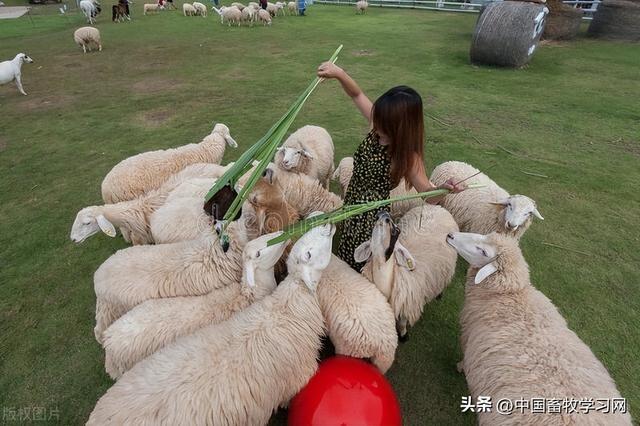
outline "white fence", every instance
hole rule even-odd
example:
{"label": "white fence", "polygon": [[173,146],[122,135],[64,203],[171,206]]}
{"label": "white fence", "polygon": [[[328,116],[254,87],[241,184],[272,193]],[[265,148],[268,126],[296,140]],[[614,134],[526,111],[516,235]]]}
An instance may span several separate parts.
{"label": "white fence", "polygon": [[[379,7],[406,8],[458,12],[477,13],[482,6],[493,0],[476,0],[472,2],[461,1],[457,2],[438,0],[368,0],[369,7]],[[583,10],[585,20],[591,20],[593,15],[597,9],[600,0],[565,0],[563,3]],[[314,0],[315,3],[326,4],[349,5],[355,5],[357,0]]]}

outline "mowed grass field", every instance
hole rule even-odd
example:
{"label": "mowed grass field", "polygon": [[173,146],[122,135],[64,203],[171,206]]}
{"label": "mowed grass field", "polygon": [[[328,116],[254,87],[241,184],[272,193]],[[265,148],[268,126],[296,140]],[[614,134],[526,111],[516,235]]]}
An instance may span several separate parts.
{"label": "mowed grass field", "polygon": [[[127,246],[122,239],[98,235],[78,246],[69,241],[69,230],[79,208],[101,203],[100,182],[118,161],[140,152],[197,142],[211,130],[213,121],[227,123],[241,148],[227,151],[225,161],[231,161],[262,136],[313,79],[316,67],[340,44],[345,44],[338,63],[354,76],[372,99],[398,83],[412,86],[423,95],[426,116],[426,162],[428,170],[444,160],[464,160],[484,170],[509,191],[534,197],[545,220],[535,222],[521,242],[534,284],[556,304],[572,329],[589,345],[611,373],[636,418],[640,418],[640,297],[639,293],[640,131],[640,47],[636,44],[593,41],[582,36],[575,41],[541,46],[527,69],[513,70],[470,66],[467,54],[475,21],[474,15],[371,8],[366,16],[356,16],[352,7],[312,5],[306,17],[278,17],[271,28],[222,27],[217,16],[186,18],[177,11],[142,17],[142,2],[136,2],[131,23],[111,24],[109,2],[103,2],[103,13],[98,20],[104,46],[103,52],[84,55],[72,40],[73,31],[85,21],[72,11],[67,17],[34,13],[33,19],[0,20],[0,58],[7,59],[24,50],[36,61],[23,67],[23,84],[29,96],[21,96],[13,84],[0,86],[0,405],[5,411],[39,406],[56,412],[59,424],[83,424],[100,396],[113,384],[103,369],[104,353],[93,337],[95,300],[92,277],[95,269],[114,252]],[[441,300],[429,304],[406,344],[401,344],[388,377],[399,397],[406,425],[473,425],[476,415],[460,411],[461,396],[468,394],[464,377],[455,370],[460,357],[458,316],[462,306],[466,263],[460,259],[455,278]],[[334,138],[337,160],[352,153],[367,131],[366,124],[335,81],[322,84],[306,103],[293,128],[312,123],[326,127]],[[274,423],[286,419],[279,413]]]}

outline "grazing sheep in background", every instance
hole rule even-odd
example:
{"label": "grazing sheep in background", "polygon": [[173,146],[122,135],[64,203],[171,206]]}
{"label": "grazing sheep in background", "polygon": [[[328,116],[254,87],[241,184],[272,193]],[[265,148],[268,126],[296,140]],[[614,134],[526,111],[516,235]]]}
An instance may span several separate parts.
{"label": "grazing sheep in background", "polygon": [[198,11],[197,10],[193,5],[188,3],[184,3],[183,6],[183,13],[185,17],[188,16],[194,16],[196,15]]}
{"label": "grazing sheep in background", "polygon": [[272,21],[270,13],[264,9],[259,8],[257,14],[258,12],[258,19],[263,22],[263,26],[266,25],[271,25]]}
{"label": "grazing sheep in background", "polygon": [[196,14],[198,14],[204,17],[208,16],[207,15],[207,8],[203,3],[197,2],[193,2],[192,5],[195,9],[196,10]]}
{"label": "grazing sheep in background", "polygon": [[237,2],[233,2],[232,4],[231,2],[231,6],[235,6],[236,7],[241,11],[242,11],[246,8],[245,7],[242,3]]}
{"label": "grazing sheep in background", "polygon": [[373,283],[355,271],[346,263],[337,257],[333,255],[330,263],[323,273],[321,281],[317,291],[319,303],[324,316],[329,336],[335,347],[335,353],[360,358],[370,358],[373,363],[384,374],[391,366],[394,360],[398,340],[396,331],[394,314],[388,302]]}
{"label": "grazing sheep in background", "polygon": [[228,7],[223,6],[219,9],[215,7],[212,8],[220,15],[221,19],[221,23],[224,23],[225,19],[230,27],[234,23],[240,26],[242,18],[242,13],[239,8],[234,6]]}
{"label": "grazing sheep in background", "polygon": [[275,181],[282,191],[288,204],[295,208],[300,216],[304,217],[315,211],[331,211],[343,206],[343,201],[338,195],[331,192],[324,187],[319,181],[304,174],[292,173],[278,168],[275,173]]}
{"label": "grazing sheep in background", "polygon": [[[481,173],[464,182],[468,184],[484,184],[484,187],[445,196],[440,204],[451,213],[462,231],[487,234],[495,231],[512,235],[519,239],[531,224],[533,216],[543,221],[542,216],[537,209],[535,201],[523,195],[510,195],[485,174]],[[435,185],[440,185],[450,178],[456,181],[460,181],[479,172],[476,168],[466,163],[455,161],[439,164],[433,171],[431,179]]]}
{"label": "grazing sheep in background", "polygon": [[246,22],[251,26],[252,26],[254,21],[257,14],[255,10],[251,7],[245,7],[242,11],[242,20]]}
{"label": "grazing sheep in background", "polygon": [[332,139],[329,133],[323,127],[307,125],[297,130],[288,137],[281,147],[279,147],[275,155],[274,162],[278,167],[286,171],[305,174],[320,181],[327,188],[329,188],[331,178],[334,166],[334,147]]}
{"label": "grazing sheep in background", "polygon": [[5,84],[15,80],[16,81],[16,85],[20,93],[26,96],[27,94],[23,88],[21,80],[21,68],[23,63],[32,63],[33,61],[29,56],[23,53],[20,53],[15,56],[13,60],[0,62],[0,84]]}
{"label": "grazing sheep in background", "polygon": [[287,7],[289,11],[289,13],[293,15],[297,15],[297,3],[292,1],[287,3]]}
{"label": "grazing sheep in background", "polygon": [[286,3],[278,1],[278,2],[275,3],[276,11],[276,15],[278,11],[280,11],[282,12],[282,16],[285,16],[285,9]]}
{"label": "grazing sheep in background", "polygon": [[277,13],[277,9],[278,10],[275,4],[268,1],[266,9],[272,17],[275,17]]}
{"label": "grazing sheep in background", "polygon": [[205,326],[219,323],[228,319],[236,312],[241,311],[254,302],[272,293],[277,285],[274,275],[274,267],[283,254],[287,243],[283,242],[267,247],[266,242],[282,233],[278,232],[262,236],[247,243],[243,251],[243,272],[241,281],[211,292],[203,296],[177,297],[149,300],[137,306],[112,324],[104,333],[105,371],[116,380],[138,362],[173,342],[180,337],[188,335]]}
{"label": "grazing sheep in background", "polygon": [[144,4],[143,7],[143,15],[147,15],[147,12],[159,12],[160,10],[164,10],[164,6],[156,3],[152,3],[154,4]]}
{"label": "grazing sheep in background", "polygon": [[[338,182],[342,189],[343,197],[345,196],[350,182],[353,170],[353,157],[344,157],[339,163],[331,179]],[[423,204],[425,202],[419,198],[392,203],[390,207],[390,213],[393,220],[397,220],[410,210]],[[400,183],[390,191],[390,198],[407,195],[418,194],[414,187],[407,188],[406,181],[401,179]]]}
{"label": "grazing sheep in background", "polygon": [[195,176],[216,178],[222,175],[230,165],[224,166],[205,163],[199,163],[187,167],[183,170],[169,178],[159,189],[151,191],[134,200],[117,203],[86,207],[79,211],[73,224],[70,236],[71,240],[77,243],[81,243],[89,237],[101,231],[110,236],[115,238],[115,227],[119,228],[125,240],[135,245],[140,244],[150,244],[154,242],[151,229],[151,218],[153,213],[166,203],[170,194],[174,191],[184,182]]}
{"label": "grazing sheep in background", "polygon": [[[588,347],[567,325],[565,320],[551,301],[531,284],[528,266],[518,246],[518,241],[515,237],[493,232],[488,235],[465,233],[452,233],[446,239],[470,265],[467,275],[464,303],[460,318],[463,359],[459,364],[464,373],[472,396],[489,395],[495,400],[503,399],[560,398],[567,400],[582,400],[590,398],[622,398],[614,382],[605,368]],[[478,424],[483,425],[546,424],[605,425],[632,425],[629,413],[608,413],[592,410],[587,413],[581,410],[575,413],[539,414],[526,410],[514,410],[508,417],[495,411],[478,412]]]}
{"label": "grazing sheep in background", "polygon": [[255,2],[249,2],[247,6],[248,7],[252,8],[257,12],[260,8],[259,4]]}
{"label": "grazing sheep in background", "polygon": [[110,422],[116,424],[202,424],[257,425],[266,424],[275,410],[290,400],[307,382],[317,370],[317,359],[324,330],[323,318],[315,294],[323,269],[328,265],[331,254],[331,242],[335,227],[321,226],[308,231],[294,246],[288,260],[289,275],[272,294],[253,304],[223,323],[206,327],[180,339],[139,363],[121,377],[97,403],[86,425],[100,425]]}
{"label": "grazing sheep in background", "polygon": [[365,14],[368,7],[368,2],[365,0],[360,0],[356,2],[356,14],[360,13],[361,14]]}
{"label": "grazing sheep in background", "polygon": [[456,253],[446,242],[447,234],[458,231],[458,227],[450,214],[442,207],[426,204],[411,210],[395,225],[386,211],[381,212],[372,232],[371,239],[360,245],[354,252],[354,259],[358,262],[367,262],[361,273],[374,283],[390,302],[396,317],[399,337],[406,338],[407,327],[415,324],[421,316],[425,304],[439,296],[450,282],[455,271]]}
{"label": "grazing sheep in background", "polygon": [[87,19],[88,23],[92,25],[95,24],[95,19],[101,11],[100,5],[97,1],[93,0],[81,0],[79,3],[79,7],[82,12]]}
{"label": "grazing sheep in background", "polygon": [[74,32],[74,39],[75,43],[82,47],[84,53],[86,54],[87,50],[91,51],[91,45],[92,43],[96,45],[99,51],[103,50],[102,49],[100,32],[97,28],[86,26],[88,27],[82,27],[78,29]]}
{"label": "grazing sheep in background", "polygon": [[235,148],[237,144],[230,134],[227,125],[217,123],[211,133],[198,144],[190,144],[171,149],[144,152],[125,159],[119,163],[107,174],[102,183],[102,196],[104,201],[109,204],[133,199],[147,192],[158,188],[171,176],[191,164],[198,163],[219,163],[223,156],[227,144]]}

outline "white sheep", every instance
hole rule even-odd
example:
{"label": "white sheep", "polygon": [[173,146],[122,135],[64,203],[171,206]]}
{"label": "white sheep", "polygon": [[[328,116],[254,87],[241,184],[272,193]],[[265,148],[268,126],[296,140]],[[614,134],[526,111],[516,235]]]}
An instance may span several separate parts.
{"label": "white sheep", "polygon": [[239,8],[234,6],[228,7],[223,6],[219,9],[215,7],[212,8],[220,15],[222,24],[225,19],[230,27],[234,23],[240,26],[242,18],[242,13]]}
{"label": "white sheep", "polygon": [[0,62],[0,84],[5,84],[15,80],[18,89],[20,93],[26,96],[27,94],[23,88],[21,80],[21,68],[23,63],[32,63],[33,61],[29,56],[23,53],[18,53],[13,60]]}
{"label": "white sheep", "polygon": [[143,5],[143,15],[147,15],[147,12],[159,12],[160,10],[164,10],[164,6],[156,3],[150,4],[147,3]]}
{"label": "white sheep", "polygon": [[368,7],[368,2],[365,0],[360,0],[356,2],[356,14],[360,13],[361,14],[365,14]]}
{"label": "white sheep", "polygon": [[188,16],[195,16],[198,12],[198,11],[193,5],[188,3],[184,3],[183,6],[183,13],[185,17]]}
{"label": "white sheep", "polygon": [[289,11],[289,13],[293,15],[297,15],[298,13],[297,7],[297,3],[292,1],[287,3],[287,7]]}
{"label": "white sheep", "polygon": [[253,8],[256,12],[261,8],[257,2],[249,2],[247,5],[247,7]]}
{"label": "white sheep", "polygon": [[307,125],[297,130],[289,136],[282,146],[278,148],[275,156],[274,163],[280,168],[286,171],[305,174],[318,180],[327,188],[329,188],[331,178],[334,166],[334,147],[332,139],[329,133],[323,127]]}
{"label": "white sheep", "polygon": [[398,339],[395,327],[395,319],[394,314],[388,302],[375,285],[336,256],[332,256],[330,264],[323,273],[321,281],[317,291],[319,303],[324,316],[329,336],[335,348],[335,353],[360,358],[369,358],[379,369],[383,374],[390,368],[394,360]]}
{"label": "white sheep", "polygon": [[286,3],[278,1],[278,2],[275,3],[276,11],[276,15],[278,11],[281,11],[283,16],[285,15],[285,9]]}
{"label": "white sheep", "polygon": [[274,3],[268,2],[267,3],[266,11],[272,16],[270,17],[275,17],[278,9]]}
{"label": "white sheep", "polygon": [[[520,238],[531,224],[533,216],[543,220],[534,200],[524,195],[510,195],[483,172],[464,182],[468,184],[484,184],[484,187],[466,191],[456,194],[449,194],[445,196],[440,204],[451,213],[462,231],[486,234],[496,231],[513,235]],[[457,182],[479,173],[478,169],[464,162],[450,161],[439,165],[432,171],[431,180],[435,185],[440,185],[450,178]]]}
{"label": "white sheep", "polygon": [[222,159],[227,144],[235,148],[237,144],[230,134],[227,125],[219,123],[214,126],[213,131],[198,144],[190,144],[172,149],[152,151],[141,153],[128,158],[119,163],[107,174],[102,183],[102,196],[105,203],[113,203],[130,200],[159,187],[171,176],[191,164],[198,163],[209,163],[218,164]]}
{"label": "white sheep", "polygon": [[112,378],[117,379],[138,362],[178,339],[208,325],[220,323],[253,303],[272,293],[277,284],[274,275],[274,267],[283,254],[286,246],[285,242],[266,247],[266,243],[282,233],[276,232],[259,237],[247,243],[243,251],[243,269],[242,280],[201,296],[175,297],[149,300],[137,306],[112,324],[104,333],[105,369]]}
{"label": "white sheep", "polygon": [[426,204],[411,210],[395,224],[387,211],[380,212],[370,239],[355,249],[353,258],[358,262],[367,262],[361,273],[374,283],[390,302],[395,314],[399,336],[404,339],[407,333],[407,327],[416,323],[421,315],[425,304],[439,296],[450,282],[455,271],[456,254],[446,242],[447,234],[458,231],[458,227],[450,214],[442,207]]}
{"label": "white sheep", "polygon": [[96,325],[94,330],[97,341],[102,342],[104,330],[120,317],[134,307],[148,299],[182,296],[194,296],[203,295],[213,290],[220,289],[240,280],[242,267],[241,257],[246,241],[246,234],[243,221],[236,221],[228,226],[227,230],[231,243],[226,253],[215,234],[204,235],[196,240],[168,244],[135,246],[120,250],[106,260],[97,270],[94,275],[94,288],[96,295]]}
{"label": "white sheep", "polygon": [[198,14],[204,17],[208,16],[207,15],[207,8],[203,3],[197,2],[193,2],[192,5],[196,11],[196,14]]}
{"label": "white sheep", "polygon": [[243,11],[246,7],[241,3],[237,2],[233,2],[232,4],[231,2],[231,6],[235,6],[236,7],[240,10]]}
{"label": "white sheep", "polygon": [[324,329],[322,316],[315,293],[322,271],[330,263],[331,241],[335,228],[324,226],[312,229],[295,244],[288,259],[289,275],[274,292],[223,323],[206,327],[180,339],[139,363],[121,377],[97,403],[86,425],[119,424],[201,424],[254,425],[266,424],[275,410],[290,400],[307,382],[317,370],[317,358]]}
{"label": "white sheep", "polygon": [[275,181],[282,191],[288,204],[295,208],[300,216],[304,217],[317,210],[326,211],[331,211],[343,206],[343,201],[338,195],[331,192],[324,187],[319,181],[304,174],[292,173],[278,168],[275,173]]}
{"label": "white sheep", "polygon": [[79,28],[75,31],[73,36],[75,43],[83,49],[83,53],[86,54],[87,50],[91,52],[91,44],[96,44],[94,45],[98,48],[98,52],[102,50],[101,38],[99,30],[96,28],[88,26]]}
{"label": "white sheep", "polygon": [[[353,157],[344,157],[339,163],[332,176],[332,180],[337,181],[341,187],[343,195],[345,197],[353,172],[353,168],[354,162]],[[410,210],[423,204],[425,202],[417,198],[408,200],[392,203],[390,207],[390,212],[392,219],[397,220]],[[411,185],[408,189],[405,179],[401,179],[400,183],[390,191],[390,198],[398,197],[400,196],[417,194],[417,191]]]}
{"label": "white sheep", "polygon": [[256,16],[256,11],[251,7],[245,7],[242,11],[242,20],[246,22],[251,26],[252,26]]}
{"label": "white sheep", "polygon": [[257,13],[258,19],[263,22],[263,25],[271,25],[272,23],[271,15],[267,10],[260,8]]}
{"label": "white sheep", "polygon": [[[488,235],[468,233],[452,233],[446,239],[470,265],[467,275],[464,303],[460,318],[463,358],[458,367],[465,375],[471,395],[476,399],[480,395],[489,395],[496,401],[502,399],[561,398],[567,400],[583,400],[589,398],[622,398],[614,382],[605,368],[588,347],[567,325],[565,320],[551,301],[531,284],[528,265],[522,255],[515,237],[494,232]],[[589,411],[537,414],[527,409],[523,411],[513,410],[508,417],[495,411],[478,412],[479,425],[550,424],[601,425],[632,425],[629,413]]]}
{"label": "white sheep", "polygon": [[92,25],[95,24],[95,19],[100,12],[101,11],[100,6],[98,2],[94,0],[81,0],[79,3],[79,7],[82,12],[87,19],[88,23]]}

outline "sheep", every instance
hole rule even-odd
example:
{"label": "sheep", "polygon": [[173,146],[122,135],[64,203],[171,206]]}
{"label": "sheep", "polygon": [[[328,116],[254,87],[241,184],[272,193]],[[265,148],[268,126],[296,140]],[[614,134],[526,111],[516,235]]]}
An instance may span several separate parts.
{"label": "sheep", "polygon": [[287,6],[290,14],[295,15],[297,15],[297,3],[292,1],[287,3]]}
{"label": "sheep", "polygon": [[95,24],[95,19],[101,11],[100,5],[97,1],[93,0],[81,0],[79,3],[79,7],[82,12],[87,19],[88,23],[92,25]]}
{"label": "sheep", "polygon": [[317,370],[317,358],[321,345],[321,337],[325,332],[322,315],[315,293],[323,269],[329,264],[334,226],[326,225],[311,230],[296,243],[287,262],[290,273],[274,292],[222,323],[208,326],[180,339],[139,363],[126,373],[99,399],[86,425],[117,424],[199,424],[258,425],[267,423],[274,410],[286,403],[304,386]]}
{"label": "sheep", "polygon": [[192,5],[196,11],[196,14],[198,14],[202,16],[202,17],[206,17],[207,15],[207,8],[203,3],[197,2],[193,2]]}
{"label": "sheep", "polygon": [[258,3],[254,2],[249,2],[247,5],[247,7],[253,8],[256,12],[260,9],[260,7]]}
{"label": "sheep", "polygon": [[251,7],[245,7],[242,11],[242,20],[246,22],[251,26],[252,26],[256,16],[256,11]]}
{"label": "sheep", "polygon": [[277,284],[274,275],[274,267],[283,254],[286,244],[284,242],[267,247],[266,242],[282,233],[277,232],[262,236],[247,243],[243,251],[243,267],[242,280],[201,296],[177,297],[149,300],[139,305],[113,323],[104,333],[105,369],[112,378],[117,379],[138,362],[178,339],[208,325],[220,323],[253,303],[272,293]]}
{"label": "sheep", "polygon": [[234,23],[240,26],[242,15],[240,9],[234,6],[228,7],[223,6],[219,9],[215,7],[212,8],[220,15],[222,24],[225,19],[230,27]]}
{"label": "sheep", "polygon": [[267,3],[266,11],[272,16],[270,17],[275,17],[278,9],[274,3],[268,2]]}
{"label": "sheep", "polygon": [[300,216],[306,216],[315,210],[330,211],[342,207],[343,201],[339,196],[329,191],[317,180],[306,175],[289,172],[281,169],[275,170],[275,181],[282,191],[288,204],[294,207]]}
{"label": "sheep", "polygon": [[281,11],[283,16],[285,15],[285,9],[286,3],[278,1],[278,2],[275,3],[276,11],[276,15],[278,11]]}
{"label": "sheep", "polygon": [[360,13],[361,14],[365,14],[368,7],[368,2],[365,0],[360,0],[356,2],[356,14]]}
{"label": "sheep", "polygon": [[[622,398],[614,382],[605,368],[588,347],[567,325],[565,320],[550,300],[532,285],[527,264],[518,246],[518,239],[513,236],[494,232],[487,235],[468,233],[451,233],[446,240],[469,264],[465,288],[464,302],[460,318],[463,359],[457,367],[465,374],[469,389],[475,399],[480,395],[490,395],[494,401],[501,399],[559,398],[580,400],[587,398]],[[537,414],[528,411],[515,410],[507,416],[494,412],[478,412],[478,424],[484,425],[543,424],[602,425],[632,425],[629,413],[606,413],[593,410],[587,413],[581,410],[577,413]]]}
{"label": "sheep", "polygon": [[75,31],[73,36],[75,43],[83,49],[83,53],[87,54],[87,50],[91,52],[91,43],[98,47],[98,51],[102,50],[101,38],[99,30],[96,28],[87,26],[79,28]]}
{"label": "sheep", "polygon": [[76,243],[81,243],[91,236],[101,231],[112,237],[116,235],[115,227],[120,228],[122,234],[125,239],[135,245],[142,244],[150,244],[154,242],[152,235],[150,219],[155,211],[166,202],[169,195],[180,183],[193,176],[203,176],[220,177],[229,167],[212,164],[200,163],[189,166],[169,179],[157,190],[151,191],[136,199],[119,203],[85,207],[77,213],[69,238]]}
{"label": "sheep", "polygon": [[138,154],[121,161],[105,176],[101,188],[104,202],[109,204],[130,200],[159,187],[171,176],[191,164],[198,163],[208,163],[219,164],[224,154],[226,144],[236,148],[237,144],[230,134],[227,125],[217,123],[210,134],[197,144],[190,144],[172,149],[151,151]]}
{"label": "sheep", "polygon": [[336,256],[332,256],[330,264],[324,271],[317,291],[319,303],[323,314],[330,338],[335,347],[335,353],[360,358],[370,358],[383,374],[390,368],[394,360],[398,340],[395,328],[395,317],[390,305],[374,284],[353,269],[347,264]]}
{"label": "sheep", "polygon": [[259,9],[257,13],[257,16],[259,20],[263,22],[263,26],[266,25],[271,25],[272,21],[270,13],[264,9]]}
{"label": "sheep", "polygon": [[196,9],[193,5],[188,3],[184,3],[183,6],[183,13],[185,17],[188,16],[194,16],[198,13],[198,9]]}
{"label": "sheep", "polygon": [[[341,159],[332,176],[332,180],[337,181],[341,187],[343,195],[345,197],[353,171],[353,157],[346,157]],[[390,213],[393,220],[397,220],[410,210],[423,204],[422,200],[418,198],[392,203],[390,207]],[[391,198],[400,196],[417,194],[417,191],[412,187],[407,188],[407,184],[405,180],[401,179],[400,183],[390,191],[390,196]]]}
{"label": "sheep", "polygon": [[538,210],[535,201],[524,195],[510,195],[490,178],[474,167],[466,163],[455,161],[439,164],[433,171],[431,179],[435,185],[440,185],[450,178],[457,182],[477,173],[479,174],[465,182],[471,184],[484,184],[484,187],[445,196],[440,204],[452,214],[462,231],[487,234],[495,231],[512,235],[519,239],[529,227],[534,216],[541,220],[544,219]]}
{"label": "sheep", "polygon": [[241,3],[237,2],[233,2],[232,4],[231,2],[231,6],[235,6],[236,7],[241,11],[243,11],[246,7]]}
{"label": "sheep", "polygon": [[396,317],[398,333],[401,339],[407,339],[407,327],[416,323],[421,315],[425,304],[439,296],[450,282],[455,271],[456,253],[445,241],[447,233],[459,231],[456,223],[446,210],[438,206],[428,204],[415,208],[406,213],[396,225],[386,211],[380,212],[370,239],[355,249],[353,258],[358,262],[367,262],[361,273],[374,283],[391,304]]}
{"label": "sheep", "polygon": [[159,10],[164,10],[164,6],[156,3],[150,4],[149,5],[148,3],[143,5],[143,15],[147,15],[147,12],[159,12]]}
{"label": "sheep", "polygon": [[278,148],[275,156],[274,163],[280,168],[286,171],[305,174],[319,180],[328,189],[333,171],[334,147],[330,134],[323,127],[307,125],[297,130],[289,136],[282,146]]}
{"label": "sheep", "polygon": [[22,95],[27,95],[23,88],[21,80],[21,68],[23,63],[32,63],[34,60],[24,53],[18,53],[13,60],[0,62],[0,85],[8,83],[15,80],[17,88]]}

